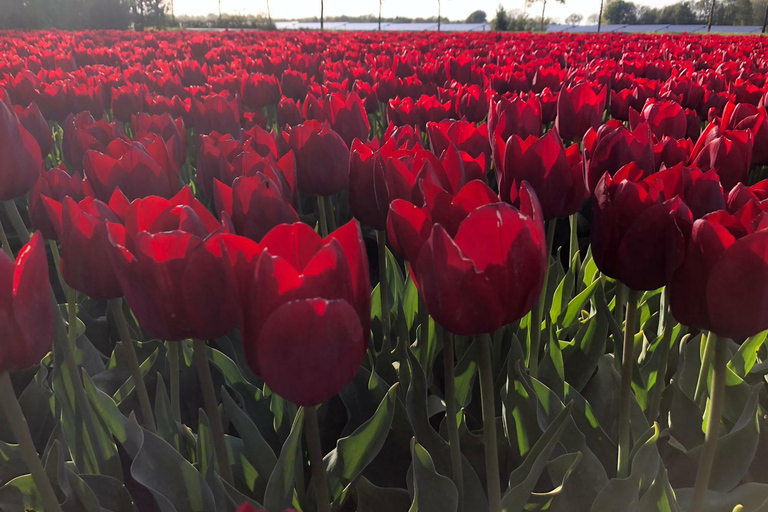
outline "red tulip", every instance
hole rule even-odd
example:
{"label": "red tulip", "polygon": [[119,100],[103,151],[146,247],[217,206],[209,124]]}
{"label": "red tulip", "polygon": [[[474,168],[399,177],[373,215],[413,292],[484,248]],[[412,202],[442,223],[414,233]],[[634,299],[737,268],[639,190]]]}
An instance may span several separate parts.
{"label": "red tulip", "polygon": [[92,196],[93,192],[88,182],[84,180],[81,174],[77,172],[70,176],[62,164],[48,171],[43,172],[39,177],[28,197],[28,215],[33,227],[41,232],[46,239],[53,240],[59,239],[55,227],[51,222],[43,200],[46,197],[61,203],[65,197],[70,197],[78,202],[88,196]]}
{"label": "red tulip", "polygon": [[694,149],[691,158],[694,163],[702,170],[714,169],[720,177],[724,189],[730,191],[738,182],[747,182],[751,165],[753,142],[751,131],[745,130],[722,130],[716,124],[710,124],[701,136]]}
{"label": "red tulip", "polygon": [[200,100],[193,98],[191,105],[191,114],[193,119],[195,131],[200,135],[215,132],[232,135],[237,140],[242,140],[242,130],[240,124],[240,107],[237,97],[231,98],[225,95],[212,95]]}
{"label": "red tulip", "polygon": [[768,328],[768,299],[765,294],[768,284],[768,216],[753,203],[748,203],[734,214],[722,211],[715,212],[695,222],[684,260],[670,282],[670,303],[675,319],[690,327],[709,330],[719,335],[740,340],[758,333]]}
{"label": "red tulip", "polygon": [[315,406],[326,401],[343,389],[356,375],[368,344],[370,315],[370,286],[366,254],[360,230],[353,221],[323,239],[306,224],[279,225],[265,236],[260,245],[264,251],[259,256],[245,316],[244,347],[249,365],[262,377],[269,388],[287,400],[301,406]]}
{"label": "red tulip", "polygon": [[275,105],[280,101],[281,95],[280,86],[275,76],[259,73],[248,75],[244,75],[241,82],[240,93],[243,103],[247,106],[253,109],[260,109],[268,105]]}
{"label": "red tulip", "polygon": [[[768,180],[763,180],[751,186],[747,186],[739,182],[729,193],[727,199],[727,209],[730,213],[734,214],[749,202],[754,202],[759,205],[768,199]],[[761,209],[767,209],[761,206]]]}
{"label": "red tulip", "polygon": [[655,171],[654,152],[651,133],[647,124],[642,123],[633,130],[626,129],[623,124],[616,120],[610,120],[595,131],[591,129],[585,134],[583,142],[583,162],[585,183],[589,192],[593,192],[598,182],[606,172],[612,175],[625,165],[634,162],[645,175],[649,175]]}
{"label": "red tulip", "polygon": [[303,194],[327,196],[334,195],[347,187],[349,179],[349,150],[342,138],[325,124],[314,121],[308,121],[303,124],[293,127],[290,136],[290,145],[295,154],[299,189]]}
{"label": "red tulip", "polygon": [[[598,268],[607,275],[620,281],[634,290],[651,290],[665,286],[682,261],[693,218],[689,209],[678,194],[679,189],[667,190],[668,181],[655,176],[645,177],[643,172],[636,164],[632,163],[624,167],[612,177],[607,172],[595,188],[595,202],[591,227],[591,239],[593,255]],[[681,166],[672,172],[683,172]]]}
{"label": "red tulip", "polygon": [[503,169],[496,171],[497,180],[501,199],[516,205],[518,201],[518,189],[523,180],[527,182],[535,192],[541,204],[544,219],[549,220],[568,216],[580,210],[588,196],[583,180],[581,158],[577,144],[566,149],[556,131],[552,130],[540,138],[531,136],[524,140],[516,135],[511,136],[506,145]]}
{"label": "red tulip", "polygon": [[38,364],[50,349],[54,336],[54,314],[59,314],[53,309],[52,292],[48,275],[48,266],[44,242],[40,233],[35,233],[28,244],[22,248],[15,262],[4,253],[0,251],[0,341],[0,373],[20,370]]}
{"label": "red tulip", "polygon": [[187,156],[187,142],[186,131],[183,118],[174,119],[169,113],[151,116],[143,113],[133,117],[134,139],[139,140],[149,133],[153,133],[162,137],[177,167],[181,167],[186,162]]}
{"label": "red tulip", "polygon": [[280,154],[278,150],[275,133],[266,130],[258,125],[255,125],[251,128],[243,133],[246,147],[248,146],[261,156],[264,157],[270,156],[275,159],[279,158]]}
{"label": "red tulip", "polygon": [[298,105],[294,99],[283,97],[278,104],[276,115],[278,124],[280,126],[287,126],[285,125],[294,126],[300,124],[305,120]]}
{"label": "red tulip", "polygon": [[40,148],[43,157],[48,155],[51,151],[53,147],[53,141],[50,127],[35,103],[31,103],[28,107],[24,108],[17,106],[13,108],[21,124],[36,140]]}
{"label": "red tulip", "polygon": [[564,140],[579,141],[589,129],[597,129],[602,123],[606,102],[607,90],[604,86],[598,93],[591,84],[582,83],[572,88],[564,88],[560,91],[557,102],[557,116],[555,120],[555,128]]}
{"label": "red tulip", "polygon": [[112,90],[112,94],[111,107],[115,118],[123,122],[130,122],[132,116],[142,111],[144,107],[146,91],[142,86],[131,86],[127,85]]}
{"label": "red tulip", "polygon": [[12,200],[29,192],[33,187],[44,167],[43,161],[39,145],[35,139],[21,124],[12,110],[4,103],[0,101],[0,152],[3,156],[0,162],[0,201]]}
{"label": "red tulip", "polygon": [[446,120],[439,123],[428,123],[427,132],[432,150],[436,155],[440,155],[447,150],[450,144],[454,144],[458,149],[467,153],[474,158],[483,158],[486,165],[485,172],[489,170],[491,159],[491,150],[485,125],[478,126],[465,120],[458,121],[452,120]]}
{"label": "red tulip", "polygon": [[753,141],[752,158],[751,157],[752,165],[768,165],[768,115],[764,108],[760,108],[744,103],[736,104],[729,102],[726,106],[723,113],[722,124],[726,130],[747,130],[751,133]]}
{"label": "red tulip", "polygon": [[629,117],[630,127],[634,130],[643,120],[647,123],[657,140],[661,140],[664,135],[676,139],[681,139],[687,136],[688,130],[688,119],[685,111],[679,103],[672,101],[660,101],[649,99],[645,104],[642,110],[639,114],[634,110],[629,110]]}
{"label": "red tulip", "polygon": [[524,139],[530,136],[542,136],[542,110],[541,103],[536,96],[528,97],[517,97],[510,100],[504,97],[499,97],[495,100],[491,100],[488,118],[488,134],[491,139],[497,133],[505,142],[511,135],[517,135]]}
{"label": "red tulip", "polygon": [[681,163],[689,163],[694,144],[690,139],[683,138],[681,139],[675,139],[667,136],[663,136],[660,141],[654,144],[655,167],[657,171],[663,166],[669,168]]}
{"label": "red tulip", "polygon": [[104,153],[111,142],[123,134],[118,122],[108,123],[104,121],[95,121],[89,112],[83,112],[75,116],[69,115],[63,125],[63,133],[62,148],[65,161],[72,165],[73,170],[82,172],[84,156],[89,149]]}
{"label": "red tulip", "polygon": [[[120,222],[118,215],[106,204],[92,197],[84,199],[78,203],[66,196],[61,204],[50,198],[43,198],[46,209],[57,232],[61,247],[61,275],[69,286],[96,299],[108,299],[121,297],[123,293],[110,263],[109,256],[111,248],[107,235],[106,222]],[[118,243],[124,244],[124,239],[118,238]]]}
{"label": "red tulip", "polygon": [[357,94],[353,93],[349,93],[345,98],[338,94],[331,94],[326,101],[325,106],[327,113],[327,117],[333,130],[342,138],[348,147],[351,147],[353,141],[356,139],[367,141],[369,137],[370,129],[368,117],[361,100]]}
{"label": "red tulip", "polygon": [[170,198],[180,190],[178,169],[172,161],[164,141],[159,137],[146,146],[140,142],[133,142],[117,139],[106,147],[107,154],[91,150],[87,151],[84,158],[84,166],[85,174],[94,189],[96,197],[106,200],[111,197],[115,189],[119,187],[129,200],[154,195]]}
{"label": "red tulip", "polygon": [[485,89],[477,85],[474,84],[460,87],[455,98],[455,109],[456,113],[459,118],[464,118],[473,123],[478,123],[484,120],[488,113],[488,98]]}
{"label": "red tulip", "polygon": [[308,91],[307,84],[308,78],[306,74],[299,71],[289,69],[284,71],[281,77],[280,85],[284,96],[297,101],[302,100],[306,97]]}

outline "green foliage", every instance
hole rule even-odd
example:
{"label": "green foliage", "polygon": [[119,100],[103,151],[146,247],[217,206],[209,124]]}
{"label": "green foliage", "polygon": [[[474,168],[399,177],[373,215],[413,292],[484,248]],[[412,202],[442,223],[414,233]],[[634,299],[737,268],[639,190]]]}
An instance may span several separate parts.
{"label": "green foliage", "polygon": [[466,20],[466,23],[483,23],[487,21],[487,15],[485,11],[481,10],[476,10],[469,15]]}

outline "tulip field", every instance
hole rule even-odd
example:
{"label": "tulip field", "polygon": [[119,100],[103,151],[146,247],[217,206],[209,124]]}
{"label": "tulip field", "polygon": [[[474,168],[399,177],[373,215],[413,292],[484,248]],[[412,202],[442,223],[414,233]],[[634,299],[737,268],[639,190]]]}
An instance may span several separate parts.
{"label": "tulip field", "polygon": [[49,32],[0,32],[0,499],[1,512],[756,512],[768,510],[768,42],[760,36],[481,33],[187,32]]}

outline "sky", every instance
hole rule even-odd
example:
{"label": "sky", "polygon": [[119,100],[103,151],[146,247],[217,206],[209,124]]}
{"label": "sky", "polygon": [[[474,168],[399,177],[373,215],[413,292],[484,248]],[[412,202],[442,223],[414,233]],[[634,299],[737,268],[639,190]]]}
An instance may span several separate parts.
{"label": "sky", "polygon": [[[452,20],[463,20],[474,10],[483,9],[491,20],[500,2],[507,10],[526,10],[525,0],[442,0],[442,15]],[[428,17],[437,15],[437,0],[383,0],[382,13],[384,17],[404,16],[409,17]],[[272,18],[287,18],[285,19],[319,16],[320,8],[320,0],[269,0]],[[566,0],[565,5],[553,0],[548,0],[546,7],[546,16],[561,20],[572,13],[582,14],[586,18],[599,11],[599,0]],[[325,0],[325,16],[374,14],[378,12],[378,0]],[[218,11],[218,0],[174,0],[175,14],[204,15]],[[258,14],[267,10],[267,0],[221,0],[223,13]],[[657,7],[675,3],[676,0],[634,0],[637,4]],[[527,8],[529,15],[535,18],[540,16],[542,3],[538,2]]]}

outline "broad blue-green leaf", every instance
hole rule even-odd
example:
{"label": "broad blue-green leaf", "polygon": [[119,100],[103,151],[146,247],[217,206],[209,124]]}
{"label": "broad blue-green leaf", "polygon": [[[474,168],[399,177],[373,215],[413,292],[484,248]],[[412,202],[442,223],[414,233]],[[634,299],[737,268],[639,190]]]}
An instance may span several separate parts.
{"label": "broad blue-green leaf", "polygon": [[[132,376],[129,376],[127,380],[124,382],[113,396],[113,398],[116,402],[119,405],[133,393],[135,389],[135,385]],[[141,374],[144,378],[151,371],[157,359],[159,353],[159,349],[155,349],[149,357],[140,363]],[[122,343],[117,346],[122,348]]]}
{"label": "broad blue-green leaf", "polygon": [[410,507],[411,500],[407,491],[399,488],[381,488],[374,485],[363,476],[357,481],[356,488],[358,506],[357,510],[361,512],[408,512]]}
{"label": "broad blue-green leaf", "polygon": [[79,475],[84,483],[92,490],[98,501],[101,508],[114,512],[139,512],[136,507],[131,496],[123,484],[114,478],[102,475]]}
{"label": "broad blue-green leaf", "polygon": [[414,496],[409,512],[456,512],[458,505],[458,491],[450,479],[437,473],[431,457],[427,450],[413,440],[411,448],[413,463],[413,484]]}
{"label": "broad blue-green leaf", "polygon": [[302,407],[295,416],[291,430],[279,456],[273,472],[270,476],[265,492],[264,505],[268,512],[280,512],[292,507],[293,497],[297,471],[303,471],[300,461],[302,457],[301,446],[301,438],[303,429],[304,411]]}
{"label": "broad blue-green leaf", "polygon": [[764,331],[749,338],[741,345],[736,353],[728,364],[729,369],[744,380],[757,362],[757,353],[760,348],[765,342],[768,335],[768,331]]}

